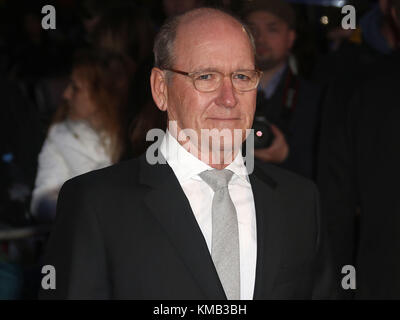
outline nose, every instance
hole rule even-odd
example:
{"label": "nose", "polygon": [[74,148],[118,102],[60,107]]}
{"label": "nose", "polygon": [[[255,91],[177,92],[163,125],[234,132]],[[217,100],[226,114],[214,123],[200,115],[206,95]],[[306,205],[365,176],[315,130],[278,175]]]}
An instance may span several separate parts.
{"label": "nose", "polygon": [[265,45],[269,42],[269,38],[270,38],[268,33],[267,32],[263,30],[259,30],[256,34],[254,38],[255,40],[256,47],[261,45]]}
{"label": "nose", "polygon": [[223,81],[220,88],[219,89],[219,94],[216,100],[217,105],[222,106],[228,108],[232,108],[236,106],[237,102],[236,93],[231,81],[230,77],[224,77]]}

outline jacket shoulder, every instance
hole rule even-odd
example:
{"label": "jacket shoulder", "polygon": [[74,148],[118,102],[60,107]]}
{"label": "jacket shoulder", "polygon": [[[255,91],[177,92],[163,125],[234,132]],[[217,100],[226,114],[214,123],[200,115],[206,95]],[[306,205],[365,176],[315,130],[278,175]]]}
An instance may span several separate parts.
{"label": "jacket shoulder", "polygon": [[279,167],[272,164],[257,162],[255,165],[255,174],[259,176],[260,178],[265,180],[269,180],[272,185],[280,190],[284,190],[300,192],[316,192],[317,188],[316,184],[311,180],[285,169]]}
{"label": "jacket shoulder", "polygon": [[89,190],[99,190],[108,191],[112,189],[134,184],[138,182],[138,178],[140,162],[139,158],[135,158],[118,163],[104,168],[91,171],[75,177],[65,182],[63,188],[67,185],[72,188],[77,187]]}

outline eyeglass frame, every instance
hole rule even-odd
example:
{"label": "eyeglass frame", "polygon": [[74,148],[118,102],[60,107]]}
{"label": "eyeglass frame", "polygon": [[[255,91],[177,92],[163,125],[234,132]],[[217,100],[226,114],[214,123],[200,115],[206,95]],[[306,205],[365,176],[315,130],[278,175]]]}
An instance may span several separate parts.
{"label": "eyeglass frame", "polygon": [[[238,91],[241,92],[248,92],[256,89],[263,74],[264,73],[260,70],[256,69],[252,70],[242,70],[234,71],[229,74],[233,88]],[[238,90],[233,83],[232,79],[232,75],[235,73],[241,72],[242,71],[255,71],[258,75],[258,77],[257,82],[254,88],[247,90]],[[195,84],[195,80],[193,77],[193,75],[204,72],[213,72],[218,73],[224,76],[223,78],[227,76],[228,74],[215,70],[203,70],[191,72],[187,72],[171,68],[164,68],[161,70],[177,73],[191,78],[194,88],[200,92],[206,93],[213,92],[214,92],[219,89],[222,83],[222,80],[219,85],[216,89],[208,91],[202,91],[197,88]]]}

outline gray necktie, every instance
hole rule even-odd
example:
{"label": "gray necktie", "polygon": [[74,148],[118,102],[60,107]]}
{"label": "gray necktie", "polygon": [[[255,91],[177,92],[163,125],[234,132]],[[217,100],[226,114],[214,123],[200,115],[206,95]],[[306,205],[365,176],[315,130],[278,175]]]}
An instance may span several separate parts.
{"label": "gray necktie", "polygon": [[211,255],[219,277],[228,300],[240,300],[240,263],[239,240],[238,223],[236,210],[229,194],[228,188],[228,184],[232,177],[233,172],[229,170],[213,170],[203,171],[199,176],[215,191],[212,203],[212,236]]}

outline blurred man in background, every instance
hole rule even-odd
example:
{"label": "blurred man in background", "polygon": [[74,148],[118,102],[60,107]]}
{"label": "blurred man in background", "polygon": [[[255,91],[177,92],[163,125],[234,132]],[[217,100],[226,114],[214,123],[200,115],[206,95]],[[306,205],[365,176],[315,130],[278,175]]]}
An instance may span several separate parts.
{"label": "blurred man in background", "polygon": [[289,61],[290,53],[296,38],[295,23],[295,13],[291,6],[282,0],[263,1],[258,0],[248,3],[244,8],[244,17],[255,37],[257,53],[257,65],[263,72],[258,91],[256,117],[264,118],[270,123],[271,133],[273,137],[271,144],[262,146],[255,151],[255,156],[262,161],[275,163],[309,178],[314,177],[316,135],[320,90],[298,75],[296,69]]}

